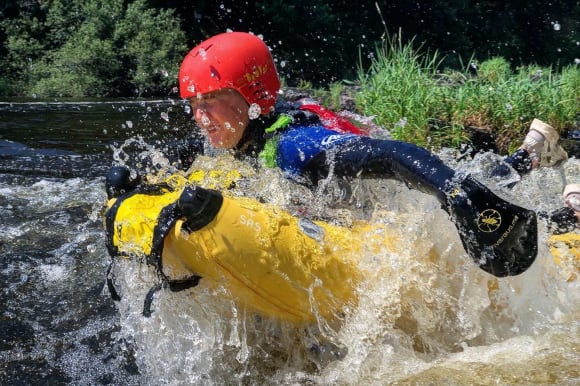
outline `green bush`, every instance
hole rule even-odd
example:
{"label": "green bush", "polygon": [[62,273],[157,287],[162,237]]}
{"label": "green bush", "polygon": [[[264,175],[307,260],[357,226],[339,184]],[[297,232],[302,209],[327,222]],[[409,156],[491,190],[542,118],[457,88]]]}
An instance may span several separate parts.
{"label": "green bush", "polygon": [[492,84],[500,83],[504,82],[512,75],[511,66],[505,58],[499,57],[495,57],[481,63],[477,71],[478,77],[481,81],[488,82]]}
{"label": "green bush", "polygon": [[8,55],[1,63],[10,68],[5,73],[10,74],[9,82],[22,93],[44,97],[60,96],[66,97],[138,95],[151,94],[168,94],[177,83],[176,78],[179,64],[186,50],[185,38],[178,21],[171,10],[156,10],[148,8],[146,0],[136,0],[127,4],[122,0],[54,0],[32,4],[28,12],[22,12],[20,18],[5,20],[0,23],[8,37],[5,43]]}
{"label": "green bush", "polygon": [[9,82],[7,79],[0,77],[0,96],[6,96],[10,95],[10,90]]}
{"label": "green bush", "polygon": [[549,68],[542,68],[538,66],[522,66],[514,72],[504,58],[494,58],[481,63],[477,76],[471,76],[467,70],[463,73],[445,70],[439,73],[438,68],[441,61],[436,54],[420,53],[409,44],[401,44],[401,40],[389,40],[377,52],[369,71],[361,70],[359,76],[362,88],[356,102],[364,114],[376,116],[376,122],[390,130],[395,138],[433,147],[456,146],[467,138],[464,127],[472,127],[489,132],[497,137],[497,144],[501,152],[509,152],[520,143],[534,118],[542,119],[561,131],[574,127],[580,110],[580,68],[576,65],[563,68],[560,74]]}
{"label": "green bush", "polygon": [[363,114],[376,117],[376,123],[390,130],[394,138],[422,145],[439,145],[443,142],[455,143],[461,138],[462,133],[456,131],[454,127],[438,138],[437,134],[430,131],[430,127],[437,119],[443,109],[441,95],[436,85],[437,74],[440,61],[437,53],[431,54],[420,54],[413,46],[413,41],[403,44],[399,35],[386,40],[383,45],[379,47],[368,71],[359,70],[359,79],[361,86],[361,91],[357,96],[357,105],[361,107]]}

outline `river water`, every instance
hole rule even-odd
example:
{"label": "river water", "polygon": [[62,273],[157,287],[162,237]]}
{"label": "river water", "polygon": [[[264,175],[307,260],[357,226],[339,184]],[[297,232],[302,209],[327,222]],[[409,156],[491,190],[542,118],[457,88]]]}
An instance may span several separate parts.
{"label": "river water", "polygon": [[[232,301],[225,290],[201,286],[180,293],[160,292],[156,298],[152,318],[141,316],[143,298],[156,277],[145,267],[127,260],[116,266],[116,285],[123,298],[119,303],[112,302],[105,285],[105,272],[110,261],[105,247],[102,217],[105,200],[103,175],[112,163],[124,163],[166,143],[183,140],[189,120],[182,103],[170,100],[148,101],[92,101],[78,102],[13,100],[0,103],[0,275],[3,285],[0,301],[0,378],[3,384],[221,385],[225,384],[342,385],[431,385],[546,384],[571,385],[580,383],[580,298],[577,262],[566,251],[560,260],[554,259],[545,227],[540,226],[538,260],[527,272],[514,278],[496,279],[476,268],[465,255],[455,229],[433,199],[394,182],[368,181],[355,183],[356,202],[349,208],[321,208],[307,203],[321,203],[320,196],[292,186],[273,170],[254,175],[248,184],[238,187],[239,194],[258,196],[294,211],[298,205],[317,214],[331,215],[347,223],[351,217],[364,217],[385,224],[403,240],[394,250],[374,252],[359,257],[362,264],[377,274],[360,288],[360,301],[340,326],[318,325],[298,327],[257,316]],[[548,210],[560,206],[559,194],[565,184],[580,181],[580,163],[574,158],[561,167],[536,171],[509,190],[486,179],[485,173],[498,157],[488,153],[457,162],[452,150],[439,153],[453,167],[469,172],[491,185],[498,194],[525,207]],[[212,159],[201,158],[195,165],[204,170],[245,168],[224,154]]]}

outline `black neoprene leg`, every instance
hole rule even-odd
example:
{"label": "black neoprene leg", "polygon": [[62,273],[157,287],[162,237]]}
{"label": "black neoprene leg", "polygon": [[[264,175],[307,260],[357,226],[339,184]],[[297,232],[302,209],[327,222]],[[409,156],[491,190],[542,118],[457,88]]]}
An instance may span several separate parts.
{"label": "black neoprene leg", "polygon": [[[312,176],[324,177],[329,174],[331,167],[337,176],[389,177],[393,177],[437,198],[453,220],[465,249],[480,268],[498,277],[521,274],[535,261],[537,253],[537,218],[535,212],[514,205],[498,197],[486,187],[469,176],[460,176],[437,157],[426,150],[415,145],[403,142],[360,137],[348,143],[344,143],[316,159],[314,164],[308,164]],[[325,172],[316,174],[316,167]]]}
{"label": "black neoprene leg", "polygon": [[520,149],[515,152],[509,156],[504,159],[503,162],[494,167],[490,173],[491,177],[504,177],[509,175],[509,168],[506,166],[508,165],[517,171],[520,176],[529,173],[532,169],[532,164],[531,160],[527,151],[523,149]]}
{"label": "black neoprene leg", "polygon": [[[563,207],[548,213],[540,213],[540,217],[544,219],[547,223],[550,233],[559,234],[570,232],[577,228],[578,224],[574,211],[568,207]],[[509,175],[510,171],[508,165],[517,171],[520,176],[527,174],[532,170],[532,163],[528,152],[523,149],[519,149],[511,155],[505,158],[503,162],[497,165],[490,173],[491,177],[504,177]],[[507,186],[511,188],[515,183]]]}

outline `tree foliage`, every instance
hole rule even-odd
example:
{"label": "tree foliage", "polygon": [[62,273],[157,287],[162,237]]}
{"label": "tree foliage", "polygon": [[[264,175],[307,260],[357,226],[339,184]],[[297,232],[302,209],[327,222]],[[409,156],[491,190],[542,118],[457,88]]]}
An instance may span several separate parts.
{"label": "tree foliage", "polygon": [[281,74],[290,86],[306,81],[318,86],[356,77],[357,66],[369,67],[379,45],[400,31],[404,41],[412,41],[439,53],[444,58],[444,66],[459,68],[472,59],[481,62],[493,57],[504,57],[513,68],[534,64],[559,68],[580,61],[580,2],[576,0],[515,0],[504,2],[481,0],[422,0],[407,2],[364,0],[356,2],[344,0],[312,0],[308,1],[276,0],[263,1],[215,0],[182,1],[178,0],[12,0],[0,4],[0,93],[76,96],[85,95],[103,96],[167,94],[174,85],[177,67],[187,49],[215,34],[229,30],[249,31],[261,36],[272,49]]}
{"label": "tree foliage", "polygon": [[1,24],[7,37],[5,44],[7,55],[2,64],[8,69],[2,76],[8,79],[20,93],[45,97],[53,96],[68,97],[167,94],[175,84],[175,79],[180,61],[186,49],[185,36],[171,11],[148,8],[145,0],[137,0],[127,4],[122,0],[50,0],[36,3],[31,7],[19,6],[17,17],[5,19]]}

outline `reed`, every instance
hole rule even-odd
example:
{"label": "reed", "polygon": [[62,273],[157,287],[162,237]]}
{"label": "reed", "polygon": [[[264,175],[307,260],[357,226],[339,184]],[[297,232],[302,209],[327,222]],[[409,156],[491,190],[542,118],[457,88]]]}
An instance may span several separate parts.
{"label": "reed", "polygon": [[390,130],[394,138],[434,148],[445,146],[455,147],[467,140],[466,127],[487,131],[496,137],[498,148],[503,152],[511,151],[513,146],[519,145],[534,118],[538,118],[552,125],[561,132],[577,128],[580,109],[580,68],[576,65],[565,66],[558,72],[552,68],[544,68],[536,66],[523,66],[513,70],[505,59],[498,57],[492,58],[479,64],[476,76],[468,69],[472,62],[462,71],[441,70],[442,57],[437,53],[421,52],[421,48],[413,48],[413,41],[403,44],[399,35],[385,41],[377,50],[369,68],[365,70],[360,66],[358,77],[361,87],[356,96],[357,105],[362,114],[376,116],[376,123]]}

